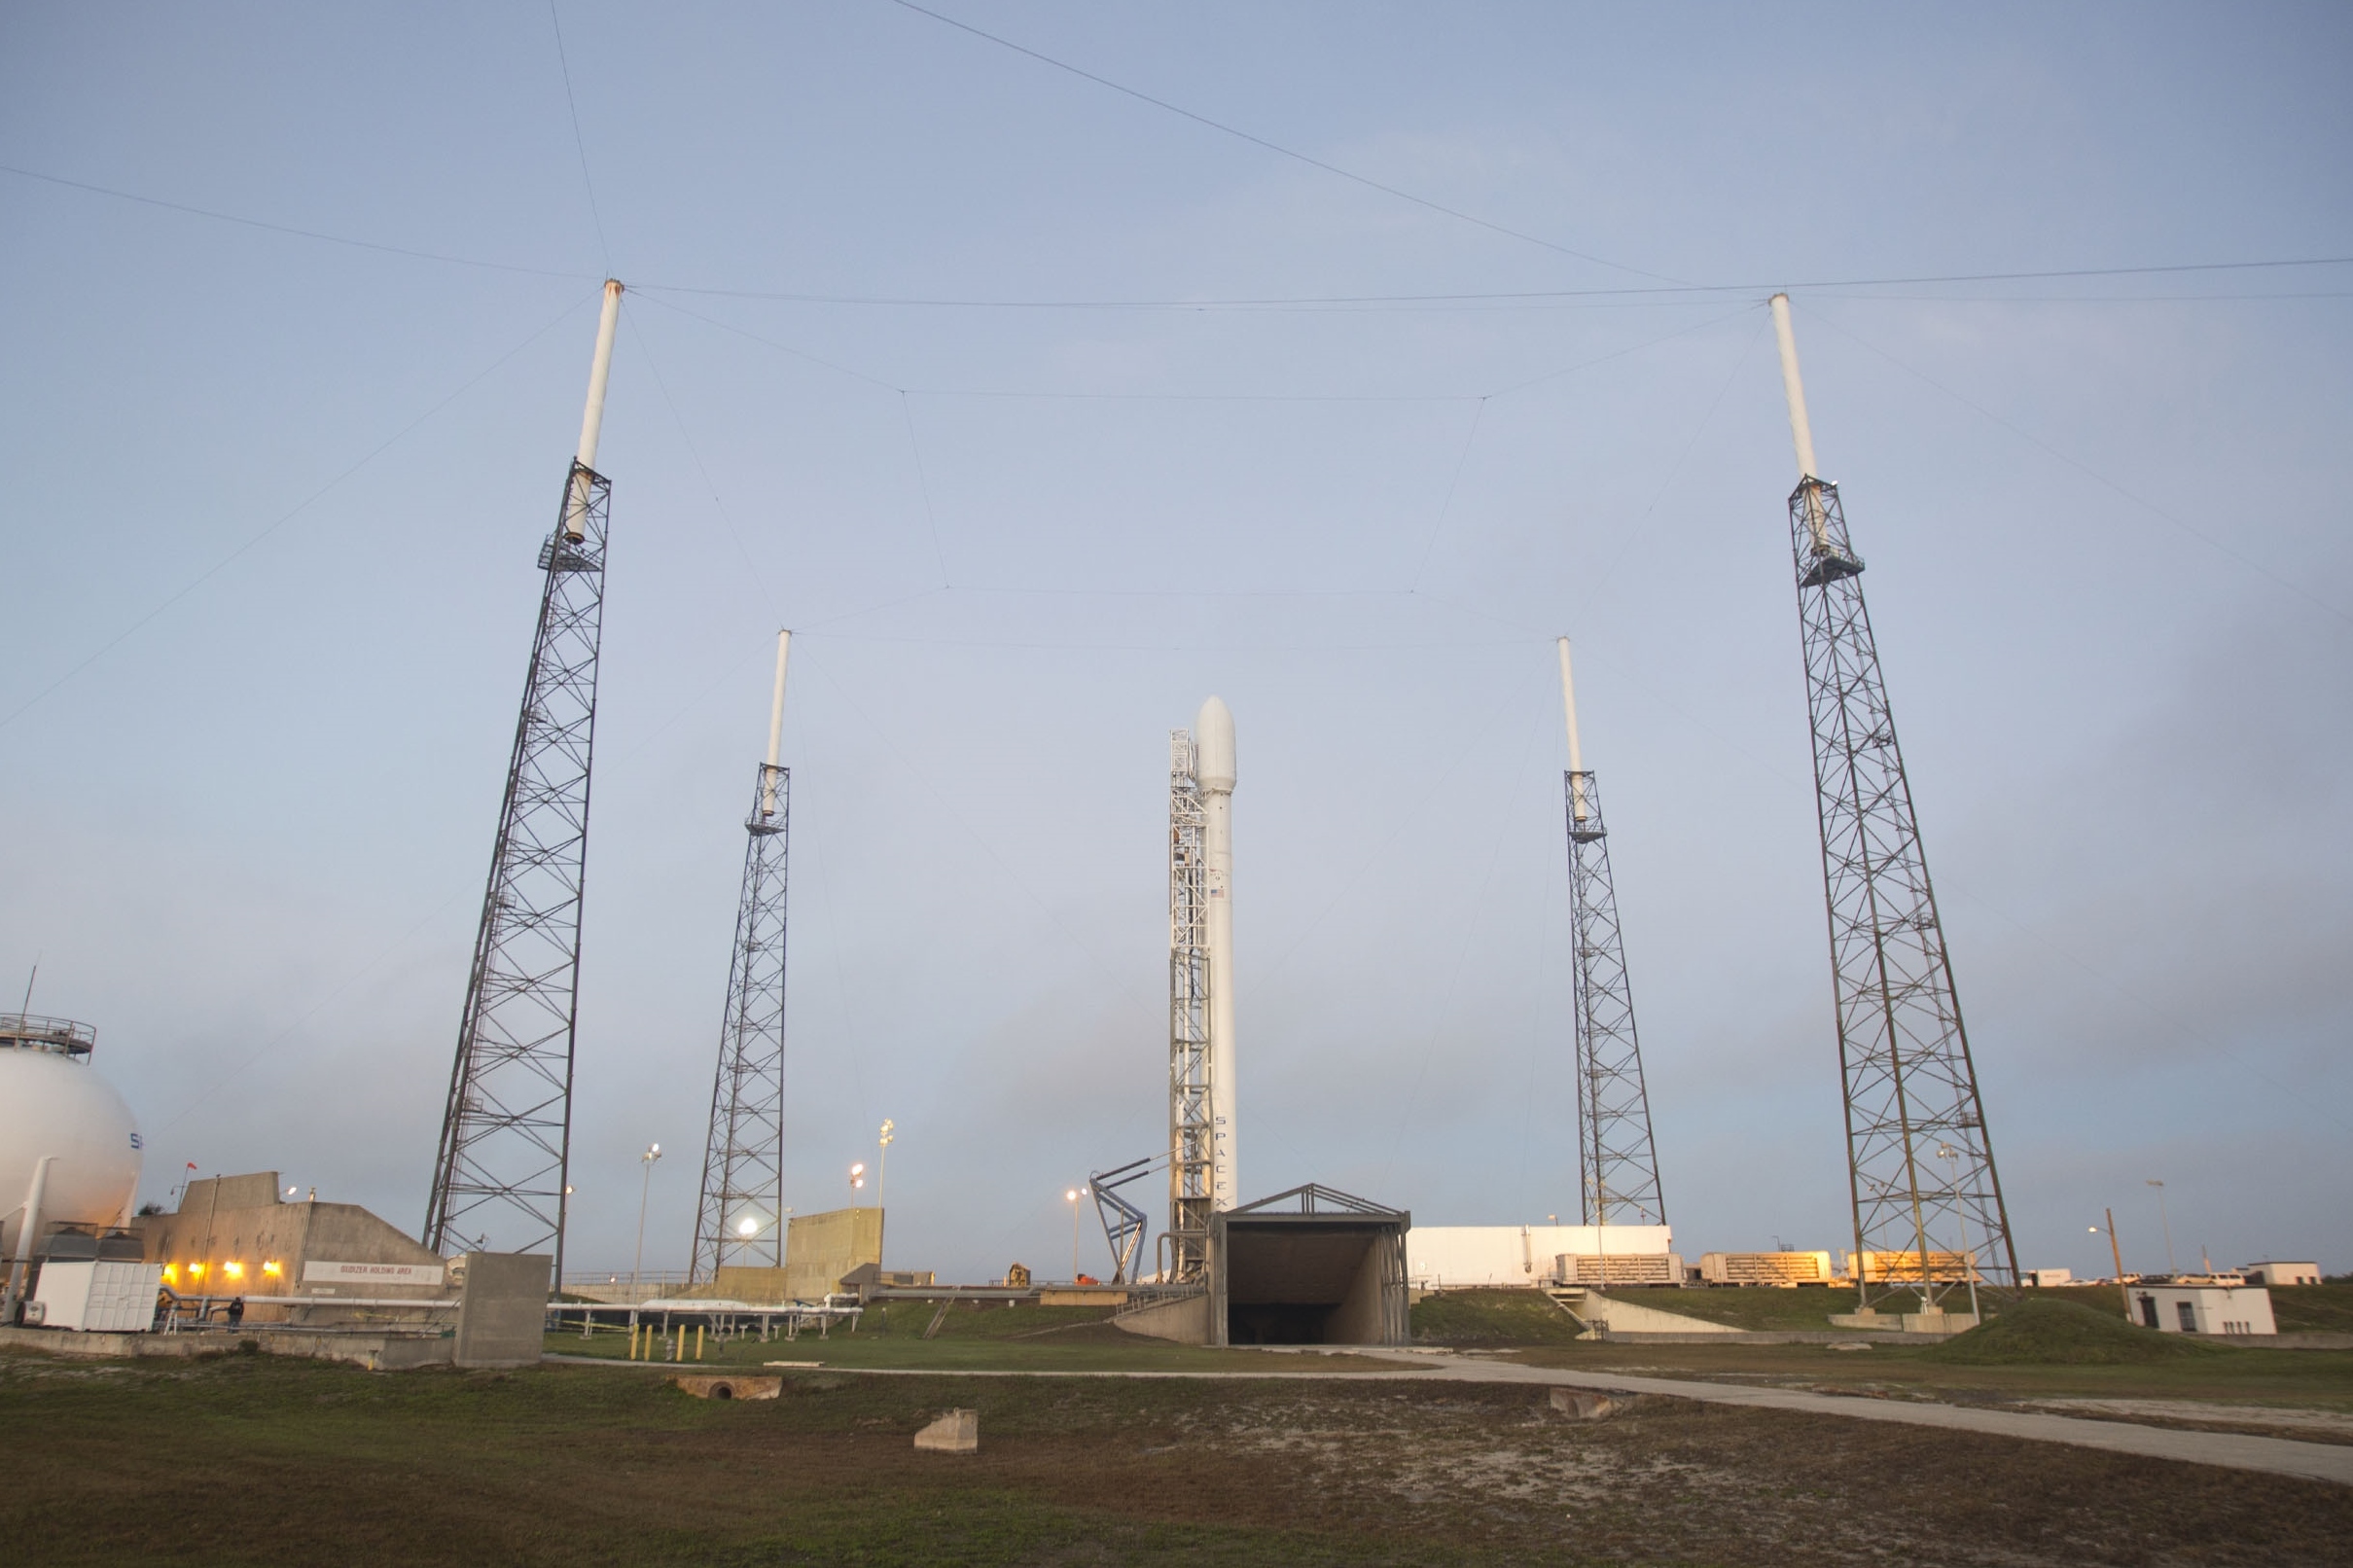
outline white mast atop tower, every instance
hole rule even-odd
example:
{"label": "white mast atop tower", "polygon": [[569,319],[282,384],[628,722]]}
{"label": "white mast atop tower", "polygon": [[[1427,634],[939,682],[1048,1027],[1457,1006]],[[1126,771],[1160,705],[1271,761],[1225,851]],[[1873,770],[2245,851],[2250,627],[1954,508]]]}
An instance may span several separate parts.
{"label": "white mast atop tower", "polygon": [[1570,639],[1564,635],[1557,638],[1557,645],[1567,734],[1571,804],[1574,821],[1584,823],[1587,817],[1586,779],[1582,762],[1572,668]]}
{"label": "white mast atop tower", "polygon": [[[593,355],[576,460],[580,468],[593,472],[597,452],[623,284],[617,279],[608,279],[604,285],[598,332]],[[589,500],[588,481],[576,479],[571,490],[571,500],[565,511],[564,532],[575,543],[583,537],[585,514]]]}

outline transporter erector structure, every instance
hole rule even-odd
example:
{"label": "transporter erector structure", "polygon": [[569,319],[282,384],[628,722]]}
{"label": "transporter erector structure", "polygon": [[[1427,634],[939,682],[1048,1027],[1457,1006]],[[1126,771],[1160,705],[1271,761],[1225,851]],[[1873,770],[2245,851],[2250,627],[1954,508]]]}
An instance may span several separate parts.
{"label": "transporter erector structure", "polygon": [[1221,698],[1212,695],[1199,708],[1194,731],[1173,731],[1170,739],[1170,1016],[1169,1218],[1161,1263],[1161,1277],[1172,1282],[1201,1282],[1207,1275],[1212,1215],[1237,1206],[1232,897],[1231,796],[1237,779],[1233,716]]}

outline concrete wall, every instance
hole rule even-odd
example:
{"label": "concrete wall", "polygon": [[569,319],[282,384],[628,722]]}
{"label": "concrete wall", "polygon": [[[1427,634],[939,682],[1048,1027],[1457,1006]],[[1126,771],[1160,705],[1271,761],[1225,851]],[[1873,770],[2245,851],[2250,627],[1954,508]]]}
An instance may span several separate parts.
{"label": "concrete wall", "polygon": [[403,1300],[446,1299],[449,1292],[444,1260],[364,1208],[352,1204],[278,1201],[276,1172],[192,1182],[176,1213],[134,1218],[131,1229],[140,1236],[147,1261],[164,1265],[163,1283],[184,1296],[246,1297],[250,1309],[285,1296]]}
{"label": "concrete wall", "polygon": [[1379,1344],[1392,1340],[1383,1290],[1385,1250],[1381,1237],[1375,1237],[1368,1246],[1348,1291],[1327,1320],[1325,1328],[1326,1343]]}
{"label": "concrete wall", "polygon": [[552,1288],[553,1255],[474,1252],[465,1255],[465,1287],[456,1324],[453,1358],[459,1367],[508,1367],[536,1365],[543,1357],[546,1310]]}
{"label": "concrete wall", "polygon": [[813,1301],[838,1289],[840,1278],[863,1265],[880,1265],[884,1215],[880,1207],[864,1207],[792,1217],[788,1225],[785,1274],[786,1298]]}
{"label": "concrete wall", "polygon": [[1207,1345],[1211,1339],[1211,1299],[1205,1292],[1116,1314],[1112,1320],[1115,1327],[1129,1333],[1191,1345]]}

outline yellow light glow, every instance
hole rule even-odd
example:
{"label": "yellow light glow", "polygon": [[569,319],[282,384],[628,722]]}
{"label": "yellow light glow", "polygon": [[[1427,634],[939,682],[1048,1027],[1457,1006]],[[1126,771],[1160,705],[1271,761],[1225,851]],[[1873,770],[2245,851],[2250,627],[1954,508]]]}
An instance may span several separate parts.
{"label": "yellow light glow", "polygon": [[278,1276],[282,1272],[280,1263],[273,1261],[266,1261],[262,1266],[262,1270],[265,1275],[273,1277]]}
{"label": "yellow light glow", "polygon": [[176,1282],[178,1278],[178,1267],[176,1264],[167,1264],[163,1270],[162,1277],[167,1281]]}
{"label": "yellow light glow", "polygon": [[196,1279],[200,1279],[206,1271],[206,1265],[201,1263],[192,1263],[189,1267],[190,1277]]}
{"label": "yellow light glow", "polygon": [[232,1261],[224,1265],[224,1272],[228,1277],[232,1279],[241,1277],[243,1273],[243,1265],[238,1262]]}

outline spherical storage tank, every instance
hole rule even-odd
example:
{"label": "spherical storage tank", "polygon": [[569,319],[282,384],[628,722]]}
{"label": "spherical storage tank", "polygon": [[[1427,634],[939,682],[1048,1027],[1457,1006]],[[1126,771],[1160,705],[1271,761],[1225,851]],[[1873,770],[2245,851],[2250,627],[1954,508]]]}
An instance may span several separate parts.
{"label": "spherical storage tank", "polygon": [[118,1092],[89,1064],[95,1033],[88,1026],[57,1019],[0,1016],[0,1214],[7,1251],[13,1257],[23,1217],[21,1213],[39,1159],[53,1156],[41,1202],[42,1224],[120,1225],[127,1218],[142,1169],[141,1138],[129,1108]]}

